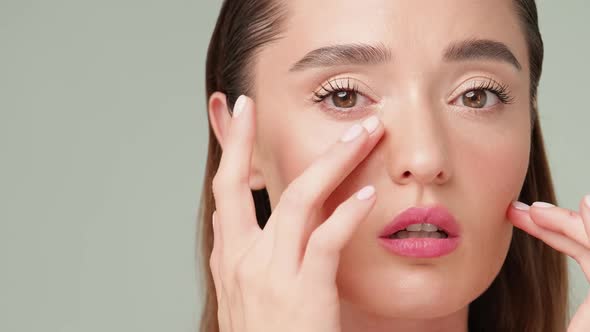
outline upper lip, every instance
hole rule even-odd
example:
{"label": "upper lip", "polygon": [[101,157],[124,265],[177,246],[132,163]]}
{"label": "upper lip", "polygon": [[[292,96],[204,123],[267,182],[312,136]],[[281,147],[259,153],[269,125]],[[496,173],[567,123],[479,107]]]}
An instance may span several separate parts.
{"label": "upper lip", "polygon": [[384,228],[380,234],[380,237],[388,237],[392,234],[404,229],[410,225],[420,223],[428,223],[436,225],[441,230],[445,232],[450,237],[458,237],[460,233],[460,227],[451,213],[442,205],[438,205],[431,207],[412,207],[405,210],[399,214],[387,225]]}

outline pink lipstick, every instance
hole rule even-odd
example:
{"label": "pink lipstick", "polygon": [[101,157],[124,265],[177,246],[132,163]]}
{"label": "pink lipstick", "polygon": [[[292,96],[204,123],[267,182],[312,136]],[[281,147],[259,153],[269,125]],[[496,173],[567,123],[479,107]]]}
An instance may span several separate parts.
{"label": "pink lipstick", "polygon": [[429,258],[440,257],[449,254],[457,248],[460,242],[460,235],[461,231],[459,226],[452,214],[443,205],[438,205],[431,207],[412,207],[404,211],[395,217],[392,222],[385,226],[379,236],[379,241],[385,249],[397,255],[420,258]]}

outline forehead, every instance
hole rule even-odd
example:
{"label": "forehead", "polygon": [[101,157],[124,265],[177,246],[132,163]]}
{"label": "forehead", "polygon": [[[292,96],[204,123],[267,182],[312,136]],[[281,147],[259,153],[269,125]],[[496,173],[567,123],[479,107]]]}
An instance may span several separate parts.
{"label": "forehead", "polygon": [[512,0],[348,0],[291,0],[286,3],[288,9],[289,17],[283,38],[268,48],[265,53],[272,59],[281,63],[280,72],[288,71],[288,67],[312,50],[329,45],[359,42],[371,44],[382,43],[392,50],[394,60],[406,63],[414,61],[435,62],[441,58],[443,50],[451,43],[471,38],[479,38],[499,41],[507,45],[521,63],[526,64],[526,48],[524,36],[520,27],[516,10]]}

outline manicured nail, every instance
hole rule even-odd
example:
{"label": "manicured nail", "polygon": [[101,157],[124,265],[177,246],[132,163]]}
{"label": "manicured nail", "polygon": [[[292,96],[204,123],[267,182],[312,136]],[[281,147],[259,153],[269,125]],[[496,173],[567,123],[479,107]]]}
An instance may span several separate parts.
{"label": "manicured nail", "polygon": [[549,203],[537,201],[538,202],[534,202],[532,205],[536,207],[541,207],[545,208],[550,207],[555,207],[555,205]]}
{"label": "manicured nail", "polygon": [[525,211],[528,210],[529,210],[529,206],[526,204],[522,202],[518,201],[513,201],[512,204],[516,209]]}
{"label": "manicured nail", "polygon": [[590,208],[590,195],[586,195],[584,199],[584,202],[587,208]]}
{"label": "manicured nail", "polygon": [[363,187],[362,189],[358,191],[356,197],[360,200],[365,200],[373,196],[375,192],[375,190],[374,186],[370,185]]}
{"label": "manicured nail", "polygon": [[374,132],[376,128],[377,128],[379,123],[379,118],[376,116],[374,115],[364,120],[362,124],[365,129],[370,133]]}
{"label": "manicured nail", "polygon": [[245,108],[246,100],[246,96],[242,95],[240,95],[236,101],[233,111],[233,116],[236,117],[240,115],[243,111]]}
{"label": "manicured nail", "polygon": [[342,136],[341,141],[344,142],[348,142],[354,139],[360,135],[364,129],[363,126],[362,126],[358,124],[354,124],[351,128],[349,128],[347,132]]}

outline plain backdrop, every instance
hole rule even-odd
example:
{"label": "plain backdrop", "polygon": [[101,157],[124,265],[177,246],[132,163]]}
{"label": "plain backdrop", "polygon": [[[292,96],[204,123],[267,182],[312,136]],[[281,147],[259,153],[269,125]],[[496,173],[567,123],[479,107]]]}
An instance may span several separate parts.
{"label": "plain backdrop", "polygon": [[[116,0],[91,1],[83,0],[0,0],[0,331],[84,332],[89,331],[196,331],[202,300],[199,282],[203,279],[195,264],[196,215],[204,170],[207,142],[207,126],[204,69],[207,46],[221,2],[210,0]],[[587,104],[590,50],[590,2],[582,0],[558,1],[539,1],[541,29],[547,49],[540,89],[540,115],[560,205],[577,211],[582,196],[590,192],[590,133],[590,108]],[[573,310],[587,294],[588,283],[577,264],[571,259]]]}

